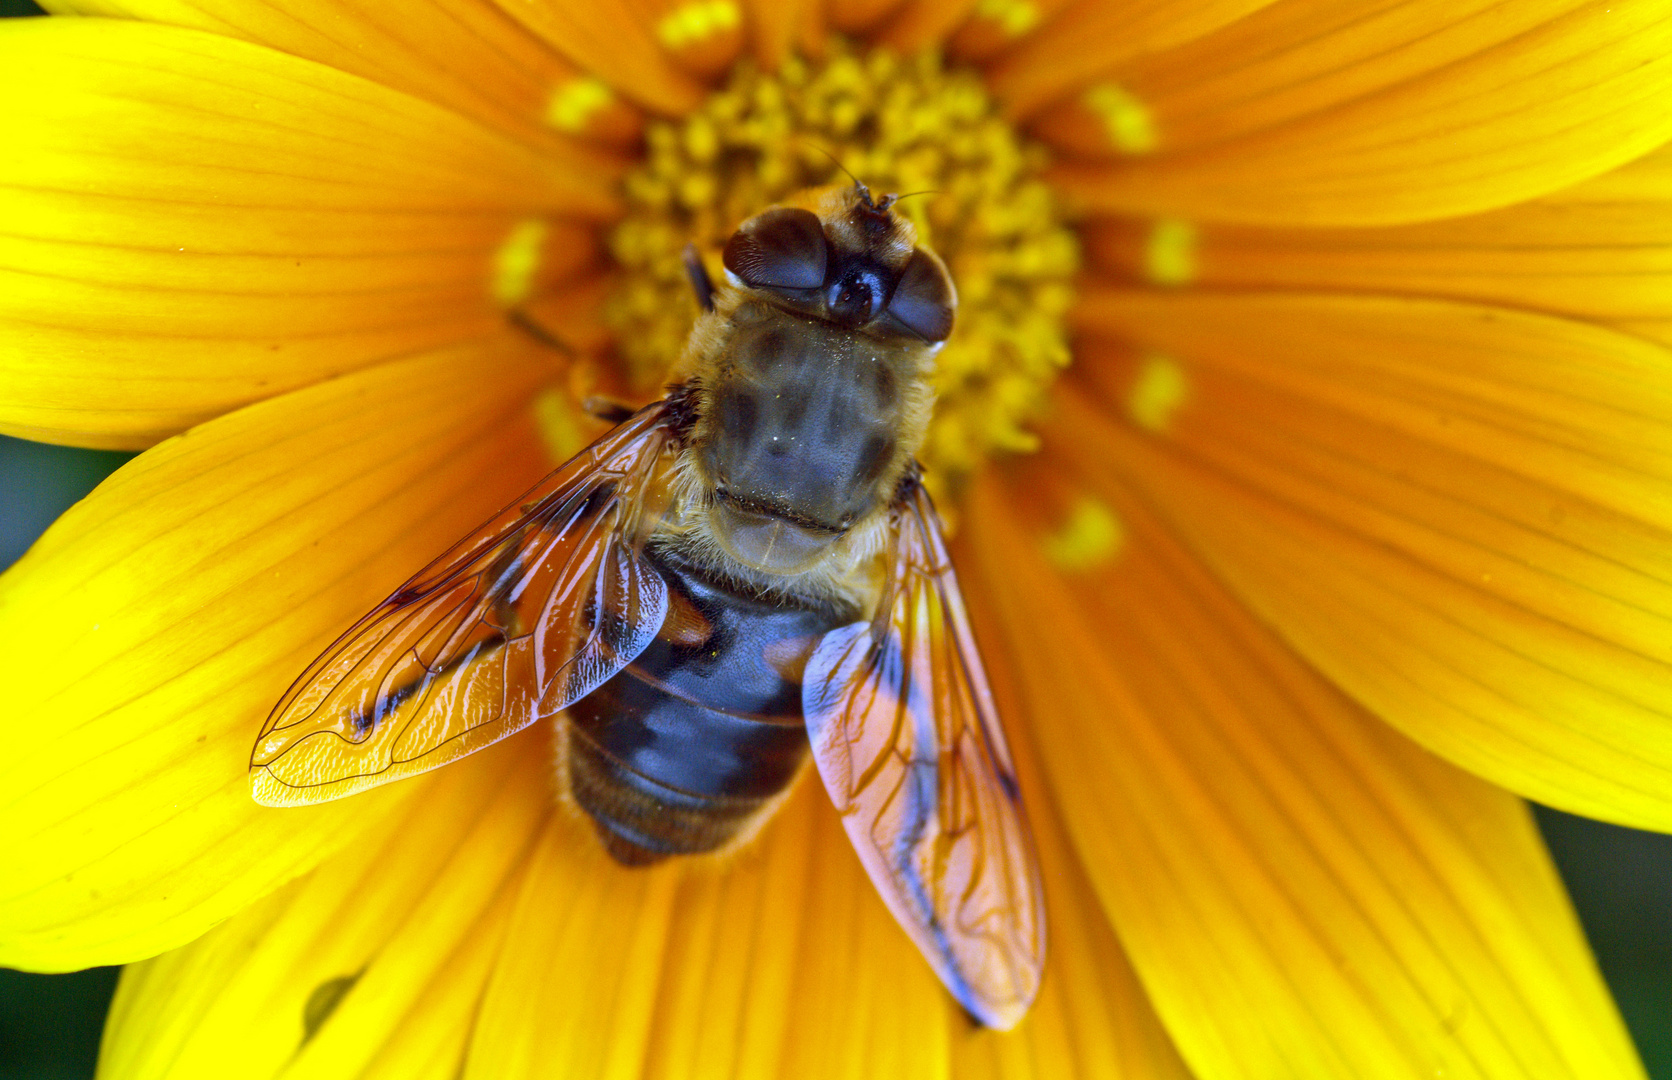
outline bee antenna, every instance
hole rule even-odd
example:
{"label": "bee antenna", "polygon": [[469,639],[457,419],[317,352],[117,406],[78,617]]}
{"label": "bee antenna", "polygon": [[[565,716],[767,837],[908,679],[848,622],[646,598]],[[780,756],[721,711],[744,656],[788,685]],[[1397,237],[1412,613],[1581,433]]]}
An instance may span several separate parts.
{"label": "bee antenna", "polygon": [[944,194],[945,192],[940,189],[927,189],[925,190],[900,195],[890,196],[893,201],[897,202],[904,199],[921,195],[927,195]]}
{"label": "bee antenna", "polygon": [[838,169],[852,179],[856,188],[863,194],[867,202],[869,202],[869,191],[866,185],[844,165],[842,161],[829,151],[816,143],[808,142],[806,144],[828,158],[836,165]]}

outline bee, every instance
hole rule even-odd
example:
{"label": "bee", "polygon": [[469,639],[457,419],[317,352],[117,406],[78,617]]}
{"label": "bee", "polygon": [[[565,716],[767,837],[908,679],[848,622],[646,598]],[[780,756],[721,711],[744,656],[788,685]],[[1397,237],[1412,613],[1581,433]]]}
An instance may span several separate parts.
{"label": "bee", "polygon": [[561,718],[560,781],[614,860],[633,867],[738,845],[770,815],[810,757],[873,884],[946,987],[979,1023],[1004,1030],[1020,1020],[1040,986],[1045,934],[1041,878],[1012,763],[941,529],[916,461],[933,405],[932,362],[952,331],[957,299],[948,270],[892,205],[855,181],[747,219],[724,246],[725,282],[714,285],[690,250],[686,261],[703,310],[664,400],[617,414],[618,425],[396,591],[330,646],[292,685],[261,729],[251,757],[253,796],[263,805],[290,806],[330,800],[439,767],[545,718]]}

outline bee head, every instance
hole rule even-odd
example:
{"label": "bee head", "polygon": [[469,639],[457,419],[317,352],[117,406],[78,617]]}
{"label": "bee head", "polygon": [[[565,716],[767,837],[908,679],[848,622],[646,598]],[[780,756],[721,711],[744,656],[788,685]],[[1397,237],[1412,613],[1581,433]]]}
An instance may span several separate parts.
{"label": "bee head", "polygon": [[814,210],[797,207],[775,207],[745,221],[728,241],[722,260],[734,283],[764,293],[785,308],[850,329],[860,329],[883,336],[903,336],[936,346],[951,333],[957,297],[945,265],[931,252],[915,245],[915,231],[910,222],[891,210],[898,197],[889,194],[874,199],[866,186],[857,182],[850,187],[829,188],[817,197]]}
{"label": "bee head", "polygon": [[814,565],[856,525],[872,521],[921,440],[929,412],[928,359],[951,332],[956,300],[949,274],[934,253],[916,245],[912,224],[894,212],[895,196],[874,197],[864,184],[819,191],[808,205],[774,207],[743,222],[724,249],[724,266],[740,294],[720,303],[723,331],[704,375],[704,409],[693,444],[709,498],[707,509],[713,536],[734,558],[765,573],[797,574]]}

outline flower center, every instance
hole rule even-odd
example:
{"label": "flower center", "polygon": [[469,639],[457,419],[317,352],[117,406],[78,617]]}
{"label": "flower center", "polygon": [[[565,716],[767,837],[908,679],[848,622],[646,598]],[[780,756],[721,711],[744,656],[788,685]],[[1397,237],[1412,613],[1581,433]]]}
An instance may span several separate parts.
{"label": "flower center", "polygon": [[956,481],[994,451],[1031,451],[1038,441],[1027,428],[1043,408],[1046,387],[1069,359],[1064,323],[1079,255],[1077,242],[1040,170],[1047,160],[1043,147],[1025,141],[1003,120],[974,72],[946,69],[932,54],[911,58],[838,48],[821,64],[792,59],[771,76],[740,62],[728,83],[687,119],[650,126],[647,159],[626,178],[628,213],[609,238],[610,250],[624,272],[605,309],[630,377],[639,389],[650,390],[679,356],[697,309],[680,257],[686,242],[695,243],[712,271],[728,237],[743,220],[801,189],[843,181],[842,166],[876,192],[908,195],[895,208],[915,224],[921,242],[946,260],[960,295],[955,331],[936,361],[937,407],[922,458],[937,488]]}

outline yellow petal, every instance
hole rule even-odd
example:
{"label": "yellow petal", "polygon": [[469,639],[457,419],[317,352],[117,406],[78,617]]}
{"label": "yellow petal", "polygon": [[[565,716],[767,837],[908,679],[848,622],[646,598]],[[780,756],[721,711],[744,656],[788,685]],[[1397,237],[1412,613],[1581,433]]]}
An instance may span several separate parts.
{"label": "yellow petal", "polygon": [[[1051,26],[1058,13],[1072,4],[1072,0],[977,0],[968,18],[953,34],[946,45],[948,54],[959,61],[981,65],[1001,55],[1014,55],[1014,50],[1025,47],[1017,43],[1044,26]],[[1103,44],[1103,39],[1081,42],[1081,52],[1088,46],[1095,48]],[[1108,5],[1081,5],[1081,9],[1111,10]],[[995,73],[989,67],[989,76]]]}
{"label": "yellow petal", "polygon": [[954,1074],[962,1080],[990,1077],[994,1080],[1054,1080],[1061,1077],[1128,1077],[1146,1080],[1186,1080],[1190,1075],[1136,976],[1065,833],[1056,794],[1038,764],[1036,725],[1052,723],[1056,712],[1033,713],[1022,690],[1019,659],[1011,649],[990,589],[969,547],[966,530],[955,552],[976,634],[1020,776],[1025,806],[1040,855],[1048,912],[1046,969],[1037,1001],[1020,1026],[1011,1033],[979,1031],[960,1024],[954,1034]]}
{"label": "yellow petal", "polygon": [[504,942],[480,1008],[462,1076],[511,1080],[525,1076],[637,1077],[644,1058],[679,866],[634,871],[614,865],[582,823],[566,817],[552,821],[541,837],[521,885]]}
{"label": "yellow petal", "polygon": [[1270,4],[1274,0],[1137,0],[1116,4],[1100,0],[1077,0],[997,59],[988,72],[989,84],[1012,116],[1026,116],[1132,58],[1173,48],[1209,34]]}
{"label": "yellow petal", "polygon": [[1535,201],[1479,215],[1431,223],[1368,229],[1285,229],[1209,224],[1198,227],[1175,219],[1149,223],[1098,222],[1081,232],[1093,263],[1112,273],[1162,284],[1257,286],[1448,296],[1536,309],[1610,323],[1672,343],[1672,149],[1670,145],[1602,176]]}
{"label": "yellow petal", "polygon": [[[1119,484],[1078,416],[1063,412],[1045,456],[1006,484],[980,484],[969,508],[974,565],[1002,619],[1035,723],[1030,727],[1074,843],[1143,983],[1193,1075],[1202,1078],[1324,1077],[1637,1078],[1642,1073],[1524,804],[1432,757],[1358,709],[1291,654],[1166,533],[1141,500]],[[1125,541],[1101,566],[1070,574],[1049,571],[1040,548],[1055,522],[1038,512],[1078,497],[1097,498],[1123,521]]]}
{"label": "yellow petal", "polygon": [[946,1025],[953,1007],[925,963],[876,897],[814,779],[803,775],[802,784],[756,845],[720,859],[676,860],[648,869],[621,868],[605,856],[588,826],[567,816],[553,823],[530,868],[499,963],[481,1007],[465,1076],[513,1080],[525,1076],[808,1077],[945,1076],[947,1067]]}
{"label": "yellow petal", "polygon": [[744,5],[747,27],[756,61],[765,71],[776,71],[790,55],[807,20],[821,18],[822,14],[811,0],[748,0]]}
{"label": "yellow petal", "polygon": [[[1150,156],[1113,164],[1064,166],[1058,173],[1063,188],[1086,207],[1112,212],[1266,224],[1373,225],[1427,220],[1499,208],[1558,190],[1636,158],[1672,138],[1672,14],[1657,0],[1522,2],[1419,0],[1367,14],[1360,0],[1332,0],[1328,3],[1275,5],[1181,49],[1152,56],[1111,74],[1113,84],[1145,111],[1155,132]],[[1099,149],[1081,140],[1095,99],[1089,95],[1043,119],[1041,131],[1059,142],[1073,137],[1082,153]],[[1102,138],[1103,156],[1121,153],[1116,139]],[[1059,138],[1050,125],[1066,125]]]}
{"label": "yellow petal", "polygon": [[[114,1006],[101,1074],[111,1080],[224,1075],[225,1061],[238,1057],[241,1077],[552,1076],[780,1077],[947,1076],[949,1023],[965,1032],[966,1045],[991,1044],[985,1034],[972,1037],[922,959],[877,899],[816,783],[803,783],[760,842],[740,853],[635,871],[611,863],[585,824],[567,815],[551,821],[549,729],[536,729],[437,773],[422,799],[316,870],[186,947],[130,969]],[[1083,986],[1107,987],[1131,976],[1094,972],[1110,956],[1079,956]],[[1108,1032],[1091,1034],[1086,1062],[1105,1062]],[[1082,1015],[1104,1003],[1097,995],[1073,1006]],[[1060,1020],[1048,1045],[1062,1061]],[[1094,905],[1090,929],[1109,933]]]}
{"label": "yellow petal", "polygon": [[1099,290],[1085,297],[1084,322],[1175,362],[1183,388],[1168,426],[1147,432],[1121,421],[1137,374],[1116,356],[1090,365],[1100,405],[1069,399],[1087,444],[1126,474],[1255,609],[1325,673],[1389,722],[1470,771],[1552,806],[1641,827],[1672,830],[1672,429],[1672,352],[1635,337],[1548,316],[1439,301],[1270,294],[1206,296]]}
{"label": "yellow petal", "polygon": [[530,321],[545,333],[578,353],[597,354],[611,347],[613,332],[604,315],[604,309],[615,283],[614,274],[600,271],[592,280],[566,287],[532,299],[523,308]]}
{"label": "yellow petal", "polygon": [[816,1080],[878,1076],[945,1077],[949,1066],[948,1024],[955,1007],[907,936],[886,910],[858,861],[816,776],[808,769],[779,814],[755,845],[722,861],[703,860],[686,866],[675,901],[666,963],[652,1027],[654,1035],[645,1075],[676,1080],[706,1077],[774,1078],[792,1075]]}
{"label": "yellow petal", "polygon": [[0,764],[0,830],[7,838],[6,872],[0,879],[0,963],[43,970],[135,960],[181,944],[297,874],[400,805],[406,784],[347,801],[298,810],[259,808],[249,796],[248,757],[259,724],[290,681],[343,629],[425,563],[514,497],[547,468],[528,398],[548,371],[548,353],[518,333],[384,365],[250,407],[205,425],[138,457],[65,515],[0,581],[0,678],[9,689],[3,724],[7,752]]}
{"label": "yellow petal", "polygon": [[617,94],[654,112],[677,115],[692,111],[705,94],[701,82],[680,68],[657,40],[654,30],[628,0],[495,0],[499,7],[565,57],[609,85]]}
{"label": "yellow petal", "polygon": [[228,0],[50,0],[46,7],[54,13],[122,17],[210,31],[254,42],[338,68],[448,108],[536,146],[550,146],[558,130],[549,120],[553,98],[582,76],[581,70],[556,54],[487,0],[469,0],[448,4],[425,0],[392,6],[357,0],[300,0],[282,5],[257,5]]}
{"label": "yellow petal", "polygon": [[1190,1074],[1120,946],[1076,856],[1067,849],[1055,824],[1043,829],[1030,788],[1030,807],[1045,864],[1050,940],[1046,971],[1037,1001],[1018,1029],[1007,1033],[975,1030],[960,1022],[954,1034],[953,1074],[963,1080],[1057,1080],[1064,1077],[1130,1077],[1136,1080],[1190,1080]]}
{"label": "yellow petal", "polygon": [[551,806],[544,731],[530,731],[426,779],[424,795],[315,871],[184,947],[126,970],[107,1027],[99,1075],[107,1080],[225,1078],[231,1061],[242,1079],[422,1074],[391,1069],[396,1062],[448,1062],[441,1076],[455,1077],[474,1010],[508,920],[508,899]]}
{"label": "yellow petal", "polygon": [[744,6],[740,0],[628,0],[628,6],[648,26],[659,45],[681,68],[705,80],[716,78],[727,70],[740,53],[744,43]]}
{"label": "yellow petal", "polygon": [[0,86],[14,90],[0,121],[0,142],[8,147],[7,187],[0,189],[0,430],[35,438],[102,446],[140,447],[239,405],[387,358],[480,335],[503,321],[492,285],[496,252],[528,218],[606,212],[610,173],[593,156],[536,154],[435,106],[320,65],[225,37],[169,27],[102,19],[21,19],[0,23]]}
{"label": "yellow petal", "polygon": [[828,13],[823,4],[804,2],[795,32],[795,39],[799,52],[810,60],[822,60],[827,57],[829,44],[828,37],[831,29],[828,23]]}
{"label": "yellow petal", "polygon": [[833,0],[826,4],[826,16],[832,29],[843,34],[857,34],[873,28],[884,18],[899,7],[903,0]]}
{"label": "yellow petal", "polygon": [[797,958],[803,947],[814,949],[827,929],[815,923],[810,882],[815,854],[833,853],[839,858],[833,869],[840,872],[851,857],[820,844],[811,801],[818,780],[803,775],[787,809],[768,825],[764,837],[746,853],[686,865],[678,886],[652,1029],[655,1035],[645,1061],[644,1076],[676,1080],[702,1080],[707,1077],[774,1079],[811,1062],[791,1044],[789,1033],[805,1026],[810,1014],[794,997],[799,983]]}
{"label": "yellow petal", "polygon": [[873,40],[877,45],[903,53],[942,47],[947,37],[967,19],[976,6],[978,0],[905,0],[890,16],[886,24],[875,33]]}

